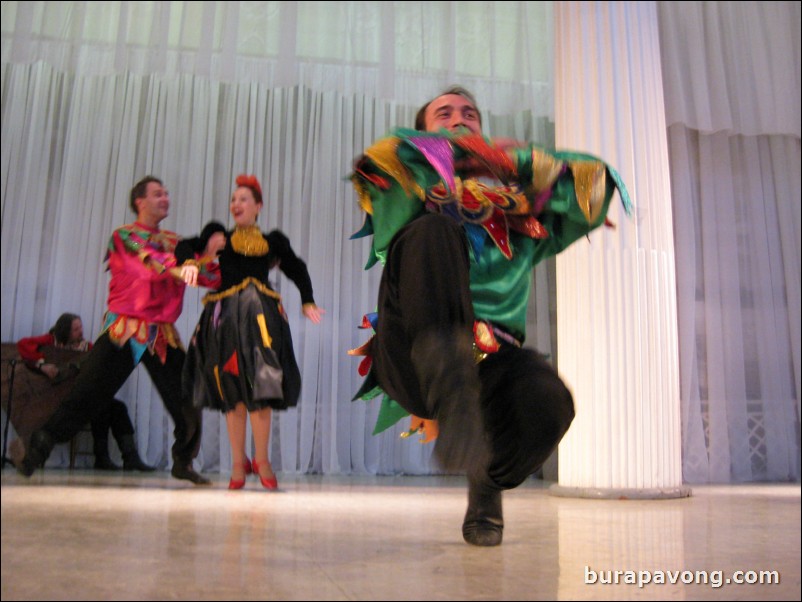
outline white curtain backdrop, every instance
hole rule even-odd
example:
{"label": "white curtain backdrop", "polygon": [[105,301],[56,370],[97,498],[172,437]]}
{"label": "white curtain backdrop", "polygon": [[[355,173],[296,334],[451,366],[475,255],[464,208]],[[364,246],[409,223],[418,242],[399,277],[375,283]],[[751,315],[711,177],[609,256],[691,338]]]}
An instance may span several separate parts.
{"label": "white curtain backdrop", "polygon": [[683,442],[683,477],[689,483],[800,480],[800,209],[802,205],[800,138],[800,6],[799,2],[682,2],[658,2],[676,246]]}
{"label": "white curtain backdrop", "polygon": [[[287,473],[431,473],[430,447],[397,439],[398,431],[372,437],[376,405],[349,401],[359,385],[355,360],[344,353],[367,338],[357,327],[364,312],[373,310],[380,268],[363,272],[367,243],[348,239],[362,224],[347,176],[356,153],[395,125],[411,125],[416,108],[452,82],[471,88],[484,111],[485,132],[549,144],[553,138],[552,78],[572,75],[553,72],[552,2],[2,2],[2,151],[0,158],[2,197],[2,341],[44,333],[63,310],[82,314],[87,333],[97,334],[105,307],[107,280],[101,261],[112,228],[133,220],[125,198],[133,182],[149,172],[161,177],[172,191],[173,207],[163,227],[192,235],[210,218],[229,223],[227,204],[235,174],[248,171],[262,178],[267,203],[260,226],[283,229],[310,268],[318,303],[328,311],[323,325],[314,326],[301,319],[297,291],[276,278],[287,305],[304,381],[300,407],[275,417],[271,453],[276,468]],[[798,2],[686,2],[658,2],[669,145],[676,253],[684,479],[690,483],[800,479],[800,456],[800,10]],[[138,368],[120,392],[134,420],[140,449],[148,462],[167,467],[172,425],[145,371]],[[538,269],[528,341],[553,355],[553,263]],[[228,471],[229,455],[225,426],[218,415],[206,413],[199,469]],[[178,327],[185,341],[200,313],[200,292],[189,291]]]}
{"label": "white curtain backdrop", "polygon": [[[273,272],[287,308],[304,385],[298,408],[275,415],[270,454],[275,468],[284,472],[429,474],[431,447],[397,438],[403,426],[377,437],[371,434],[379,404],[350,401],[360,384],[356,360],[345,353],[368,338],[358,327],[364,313],[374,310],[380,267],[364,272],[367,242],[348,239],[363,223],[348,176],[354,158],[374,140],[398,125],[412,126],[416,108],[453,82],[469,87],[479,98],[487,134],[551,143],[552,4],[524,2],[342,2],[2,2],[2,341],[46,332],[64,310],[82,315],[87,336],[94,338],[102,323],[109,279],[101,264],[111,230],[134,219],[126,201],[132,184],[147,173],[159,176],[171,191],[172,208],[162,227],[191,236],[212,218],[230,225],[228,201],[237,173],[255,173],[262,181],[266,202],[259,226],[282,229],[309,266],[318,304],[328,311],[319,327],[302,319],[298,291]],[[137,369],[118,395],[130,409],[141,454],[151,465],[168,466],[173,426],[145,370]],[[224,420],[207,411],[198,469],[229,471],[230,455]],[[552,342],[549,291],[554,266],[539,267],[529,340],[548,353]],[[177,327],[186,342],[200,314],[202,292],[188,291]],[[60,446],[49,464],[64,465],[67,446]]]}

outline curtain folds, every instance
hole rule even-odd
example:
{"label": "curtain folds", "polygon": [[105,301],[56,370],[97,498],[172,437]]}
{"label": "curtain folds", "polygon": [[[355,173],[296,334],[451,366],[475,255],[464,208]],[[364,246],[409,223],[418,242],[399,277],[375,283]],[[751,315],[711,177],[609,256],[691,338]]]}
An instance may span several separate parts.
{"label": "curtain folds", "polygon": [[[372,437],[376,405],[349,401],[359,385],[355,361],[344,352],[364,342],[367,334],[357,329],[363,313],[374,308],[380,268],[364,271],[365,242],[348,240],[363,220],[347,177],[356,154],[395,125],[411,125],[417,107],[451,83],[465,85],[478,97],[487,134],[553,143],[553,80],[571,73],[554,73],[552,2],[3,2],[0,46],[2,237],[2,341],[45,332],[63,310],[82,314],[88,335],[97,334],[105,308],[107,278],[101,263],[112,228],[134,219],[125,199],[133,183],[148,172],[163,178],[174,199],[165,228],[192,235],[210,218],[229,224],[227,204],[236,173],[254,172],[264,184],[266,206],[260,226],[283,229],[310,268],[318,303],[328,311],[320,327],[301,318],[297,291],[274,274],[286,302],[303,377],[300,407],[276,416],[271,451],[277,469],[289,472],[425,474],[432,471],[429,447],[397,439],[398,432]],[[800,5],[796,2],[662,2],[657,4],[671,176],[676,262],[684,479],[691,483],[800,479],[800,94]],[[119,393],[133,416],[139,446],[148,462],[167,466],[173,427],[144,370],[137,370]],[[554,355],[554,262],[538,267],[528,340]],[[198,469],[228,471],[230,458],[224,421],[207,412]],[[188,292],[178,327],[185,341],[199,316],[201,292]],[[631,110],[625,88],[619,87],[622,110]],[[632,78],[641,76],[633,59]]]}
{"label": "curtain folds", "polygon": [[800,181],[800,4],[795,2],[658,2],[668,132],[678,276],[678,301],[683,429],[683,469],[686,482],[786,481],[800,479],[800,208],[802,204]]}
{"label": "curtain folds", "polygon": [[800,15],[801,10],[799,2],[680,2],[659,2],[661,47],[667,120],[669,126],[678,123],[705,133],[724,131],[744,135],[765,135],[776,134],[800,137]]}
{"label": "curtain folds", "polygon": [[[254,173],[262,181],[266,205],[259,222],[263,230],[282,229],[309,266],[318,304],[328,311],[321,326],[302,319],[298,291],[275,270],[272,275],[288,312],[303,383],[299,407],[275,414],[270,454],[277,471],[306,473],[431,473],[430,447],[397,438],[404,426],[378,437],[372,435],[378,404],[350,401],[359,387],[358,360],[345,353],[364,342],[368,334],[358,329],[363,314],[374,310],[381,268],[363,269],[369,253],[365,240],[349,240],[364,220],[348,178],[355,156],[394,126],[411,126],[418,106],[454,82],[473,89],[482,107],[486,133],[551,143],[550,92],[533,103],[538,90],[550,90],[550,3],[378,3],[2,2],[2,269],[2,341],[46,332],[64,310],[82,315],[88,338],[97,335],[105,309],[108,278],[102,262],[111,230],[134,219],[127,202],[131,185],[147,173],[161,177],[172,194],[171,210],[162,227],[192,236],[211,218],[230,226],[228,202],[237,173]],[[173,426],[145,370],[137,369],[118,394],[130,411],[143,459],[163,467],[168,465]],[[517,32],[532,31],[535,40],[493,43],[509,32],[499,24],[482,33],[497,50],[477,64],[456,52],[472,41],[454,33],[457,9],[473,28],[499,19]],[[198,469],[227,472],[231,462],[225,423],[218,414],[206,412]],[[547,288],[532,309],[532,339],[549,344],[551,340],[550,317]],[[186,342],[200,314],[202,291],[189,290],[177,328]],[[507,54],[535,44],[549,49],[524,60]],[[546,287],[549,281],[546,265],[535,276]],[[50,461],[64,466],[67,456],[59,450]],[[345,25],[357,35],[338,35]]]}
{"label": "curtain folds", "polygon": [[304,86],[321,92],[336,91],[346,95],[359,95],[417,106],[457,78],[479,98],[483,109],[506,115],[535,108],[543,114],[553,116],[551,2],[302,2],[277,0],[265,2],[181,2],[169,1],[88,3],[84,2],[2,2],[3,39],[0,55],[4,64],[43,61],[60,71],[95,77],[129,73],[170,77],[194,75],[226,83],[260,83],[275,87]]}

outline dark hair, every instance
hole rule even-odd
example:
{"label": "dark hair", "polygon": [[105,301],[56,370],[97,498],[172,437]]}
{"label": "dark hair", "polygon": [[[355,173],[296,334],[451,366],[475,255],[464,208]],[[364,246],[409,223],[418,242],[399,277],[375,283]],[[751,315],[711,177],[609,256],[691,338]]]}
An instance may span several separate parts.
{"label": "dark hair", "polygon": [[80,316],[70,313],[63,313],[57,320],[54,326],[50,329],[50,333],[54,335],[56,342],[62,345],[69,343],[73,323],[75,319],[80,319]]}
{"label": "dark hair", "polygon": [[147,194],[147,187],[149,183],[154,182],[163,185],[161,180],[153,176],[146,176],[134,185],[130,193],[130,206],[133,212],[138,214],[138,210],[135,201],[140,198],[145,198]]}
{"label": "dark hair", "polygon": [[448,88],[423,105],[417,112],[415,120],[415,129],[419,131],[426,131],[426,111],[429,105],[435,100],[443,96],[452,94],[461,96],[469,101],[476,110],[479,121],[481,127],[481,114],[473,94],[466,89],[457,85],[455,85]]}

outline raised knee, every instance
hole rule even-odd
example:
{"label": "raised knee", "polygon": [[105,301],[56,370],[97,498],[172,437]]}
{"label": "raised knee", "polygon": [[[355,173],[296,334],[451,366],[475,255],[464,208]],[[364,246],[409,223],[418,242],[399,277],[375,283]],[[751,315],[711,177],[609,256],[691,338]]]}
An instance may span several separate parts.
{"label": "raised knee", "polygon": [[405,238],[414,240],[419,238],[429,244],[435,241],[440,241],[450,238],[457,240],[461,239],[463,235],[460,225],[454,220],[446,216],[434,213],[428,213],[419,217],[406,226]]}

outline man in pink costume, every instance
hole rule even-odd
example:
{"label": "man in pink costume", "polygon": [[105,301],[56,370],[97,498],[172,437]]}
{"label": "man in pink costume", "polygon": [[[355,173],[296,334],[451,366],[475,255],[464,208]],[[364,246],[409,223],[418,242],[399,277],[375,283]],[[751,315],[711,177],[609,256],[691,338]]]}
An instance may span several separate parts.
{"label": "man in pink costume", "polygon": [[131,189],[130,206],[137,215],[137,222],[117,228],[111,236],[107,257],[111,278],[109,286],[108,308],[102,332],[84,361],[73,388],[59,408],[42,428],[34,432],[26,449],[20,439],[11,443],[11,456],[20,474],[29,476],[46,461],[55,444],[68,441],[87,423],[100,413],[140,362],[144,364],[175,424],[172,476],[200,485],[211,482],[193,469],[192,463],[199,450],[201,434],[201,410],[194,407],[192,399],[182,395],[181,376],[185,353],[174,325],[182,310],[185,281],[204,283],[206,272],[199,274],[198,262],[188,261],[179,267],[174,252],[179,239],[175,233],[159,229],[160,222],[168,216],[170,202],[169,194],[159,179],[147,175]]}

